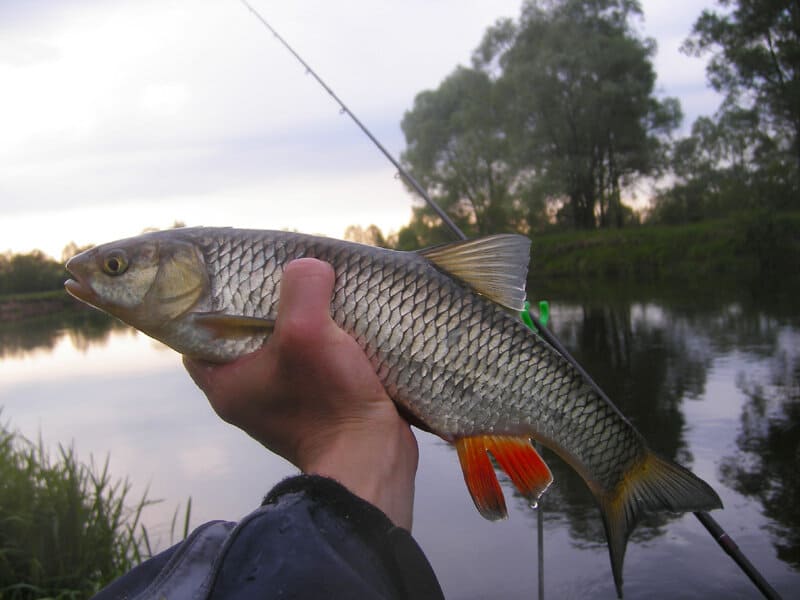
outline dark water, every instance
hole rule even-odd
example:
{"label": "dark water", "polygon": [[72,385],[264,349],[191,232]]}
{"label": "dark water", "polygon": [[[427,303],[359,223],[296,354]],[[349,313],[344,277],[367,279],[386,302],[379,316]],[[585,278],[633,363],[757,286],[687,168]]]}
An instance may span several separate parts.
{"label": "dark water", "polygon": [[[714,515],[766,577],[787,598],[800,596],[800,311],[783,294],[651,292],[616,292],[600,299],[594,292],[550,292],[554,330],[657,451],[688,466],[717,490],[726,507]],[[192,495],[194,523],[214,518],[236,519],[255,507],[267,488],[294,469],[217,419],[183,371],[177,355],[129,329],[83,312],[14,324],[0,324],[0,404],[3,418],[25,435],[53,445],[73,441],[80,457],[101,459],[110,454],[113,473],[131,478],[135,492],[165,499],[145,515],[148,526],[163,545],[168,542],[166,530],[176,507]],[[420,432],[421,464],[417,484],[414,535],[427,553],[449,598],[536,598],[538,585],[537,514],[504,483],[511,517],[503,523],[488,523],[478,516],[466,492],[454,451],[435,438]],[[759,594],[692,516],[660,516],[643,521],[632,536],[625,562],[625,598],[758,598]],[[541,503],[544,516],[544,590],[547,598],[615,597],[602,525],[595,504],[582,481],[554,457],[545,453],[556,480]]]}

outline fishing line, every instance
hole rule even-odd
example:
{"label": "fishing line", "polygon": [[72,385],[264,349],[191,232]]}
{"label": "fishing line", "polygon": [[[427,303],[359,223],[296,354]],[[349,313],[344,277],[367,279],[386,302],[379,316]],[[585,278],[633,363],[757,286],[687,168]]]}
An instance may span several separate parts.
{"label": "fishing line", "polygon": [[467,239],[465,235],[449,217],[429,196],[426,191],[421,185],[393,156],[324,81],[270,24],[266,21],[264,17],[245,0],[239,0],[300,63],[305,69],[307,74],[311,75],[333,99],[340,106],[340,114],[347,114],[362,131],[394,166],[398,172],[428,204],[451,230],[461,239]]}
{"label": "fishing line", "polygon": [[[239,0],[273,35],[323,88],[339,106],[341,114],[347,114],[362,131],[394,166],[400,174],[436,213],[453,233],[460,239],[464,240],[468,238],[411,174],[398,162],[349,108],[311,67],[266,20],[262,15],[245,0]],[[709,513],[704,511],[693,513],[719,545],[734,561],[768,600],[780,600],[780,596],[748,559],[733,540]],[[613,406],[613,402],[548,328],[534,314],[529,324],[523,313],[523,319],[528,325],[532,324],[536,332],[574,367],[599,396]],[[542,565],[540,564],[539,596],[543,598],[543,580]],[[542,560],[541,550],[538,558]]]}

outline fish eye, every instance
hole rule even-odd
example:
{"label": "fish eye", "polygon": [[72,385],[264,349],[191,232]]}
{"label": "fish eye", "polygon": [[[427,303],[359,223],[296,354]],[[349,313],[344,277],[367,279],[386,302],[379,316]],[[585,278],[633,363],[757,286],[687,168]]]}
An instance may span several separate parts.
{"label": "fish eye", "polygon": [[106,255],[103,261],[103,271],[107,274],[113,276],[120,275],[126,271],[128,267],[128,261],[125,252],[121,250],[113,250]]}

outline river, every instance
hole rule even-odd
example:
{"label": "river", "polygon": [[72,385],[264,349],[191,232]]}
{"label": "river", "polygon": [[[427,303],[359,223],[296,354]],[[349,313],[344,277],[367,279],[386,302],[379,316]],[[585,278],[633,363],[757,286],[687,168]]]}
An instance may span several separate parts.
{"label": "river", "polygon": [[[766,578],[785,598],[797,597],[800,582],[800,313],[791,302],[775,302],[771,294],[690,294],[672,290],[668,293],[618,292],[599,299],[590,293],[550,293],[554,331],[658,452],[686,465],[718,490],[726,509],[712,513]],[[110,472],[133,483],[131,501],[144,494],[162,501],[145,509],[144,520],[154,541],[162,547],[169,543],[170,520],[191,496],[193,525],[215,518],[237,519],[256,507],[265,491],[295,469],[216,417],[184,371],[178,355],[153,341],[98,314],[80,312],[0,325],[0,418],[29,439],[41,438],[50,449],[72,444],[81,459],[101,462],[110,457]],[[430,559],[448,598],[536,598],[538,585],[537,514],[502,481],[509,505],[508,521],[487,523],[477,514],[466,491],[454,450],[433,436],[418,431],[421,449],[415,508],[414,535]],[[758,598],[759,594],[692,516],[660,516],[646,519],[636,530],[628,547],[624,568],[626,598]],[[616,598],[599,513],[582,481],[549,453],[544,453],[556,480],[540,504],[544,517],[544,591],[547,598]]]}

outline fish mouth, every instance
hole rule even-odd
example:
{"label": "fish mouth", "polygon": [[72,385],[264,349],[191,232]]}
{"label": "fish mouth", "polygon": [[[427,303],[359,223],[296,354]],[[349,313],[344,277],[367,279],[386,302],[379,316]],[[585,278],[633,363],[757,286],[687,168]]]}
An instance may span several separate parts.
{"label": "fish mouth", "polygon": [[81,301],[94,305],[97,299],[97,296],[93,289],[86,283],[81,280],[80,276],[75,273],[70,267],[71,259],[65,266],[66,270],[74,277],[64,282],[64,287],[68,294]]}
{"label": "fish mouth", "polygon": [[89,287],[74,279],[68,279],[64,284],[65,290],[72,296],[81,301],[89,303],[93,303],[92,301],[96,299],[96,294]]}

